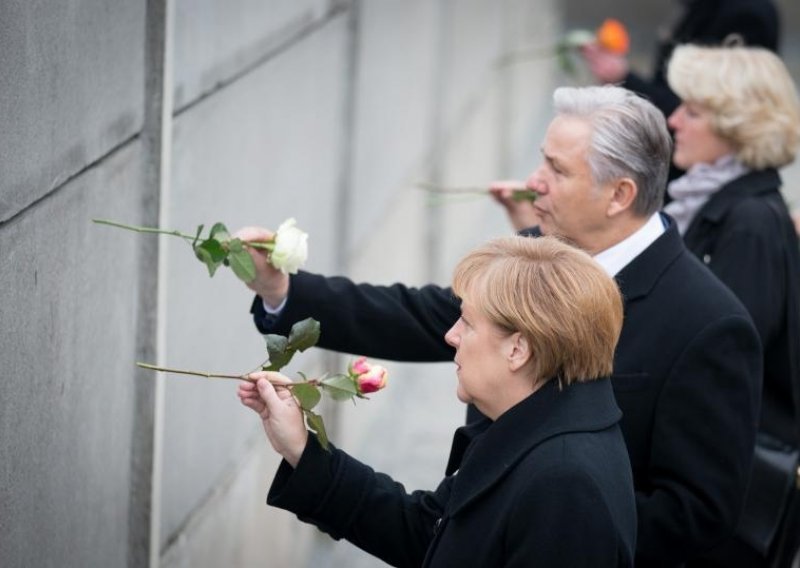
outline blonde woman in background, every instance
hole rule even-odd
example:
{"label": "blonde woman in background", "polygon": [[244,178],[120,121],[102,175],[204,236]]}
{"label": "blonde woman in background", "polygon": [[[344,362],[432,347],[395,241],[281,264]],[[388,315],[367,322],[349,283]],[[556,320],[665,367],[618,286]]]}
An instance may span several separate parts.
{"label": "blonde woman in background", "polygon": [[[712,48],[685,45],[675,49],[666,74],[670,85],[683,101],[667,120],[676,138],[672,163],[687,172],[669,184],[668,191],[673,200],[663,209],[675,219],[688,249],[706,264],[741,300],[753,318],[764,348],[764,379],[759,435],[759,450],[799,448],[798,405],[795,393],[800,376],[800,258],[797,233],[780,191],[781,181],[778,169],[794,161],[800,139],[800,105],[795,85],[780,58],[765,49],[737,46]],[[733,541],[719,551],[722,565],[759,566],[765,559],[753,547],[774,555],[780,542],[770,542],[767,534],[758,542]],[[754,518],[752,505],[767,498],[764,492],[775,488],[760,487],[758,468],[762,466],[757,452],[754,474],[740,528],[747,523],[765,524],[766,518]],[[775,510],[774,523],[781,512]]]}

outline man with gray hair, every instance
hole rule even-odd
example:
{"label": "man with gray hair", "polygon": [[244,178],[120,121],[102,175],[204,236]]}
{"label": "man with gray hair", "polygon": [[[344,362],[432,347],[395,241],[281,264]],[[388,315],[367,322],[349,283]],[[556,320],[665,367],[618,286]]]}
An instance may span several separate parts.
{"label": "man with gray hair", "polygon": [[[625,299],[625,320],[615,356],[612,384],[623,415],[622,427],[631,461],[636,492],[638,521],[637,566],[689,564],[730,535],[739,515],[751,465],[761,386],[761,348],[756,330],[742,304],[685,248],[672,220],[660,212],[672,146],[663,116],[653,105],[621,87],[558,88],[554,95],[556,113],[542,142],[542,163],[530,176],[526,184],[538,197],[527,210],[538,225],[526,233],[557,235],[585,250],[617,281]],[[450,290],[431,285],[420,288],[374,286],[302,272],[290,278],[272,269],[258,251],[252,250],[259,275],[250,286],[258,295],[251,310],[262,333],[285,333],[293,322],[310,316],[322,322],[321,347],[382,358],[409,361],[441,361],[453,359],[453,351],[442,336],[459,316],[459,303]],[[237,236],[250,241],[266,240],[272,234],[262,229],[245,228]],[[470,408],[469,420],[478,418]]]}

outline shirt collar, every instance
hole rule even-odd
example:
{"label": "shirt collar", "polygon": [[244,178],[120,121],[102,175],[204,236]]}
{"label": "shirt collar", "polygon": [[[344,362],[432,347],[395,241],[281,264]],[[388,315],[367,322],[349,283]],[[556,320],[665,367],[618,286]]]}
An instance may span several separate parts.
{"label": "shirt collar", "polygon": [[609,276],[613,277],[628,264],[648,247],[666,231],[659,213],[654,213],[646,223],[635,232],[620,242],[594,256],[594,260],[599,263]]}

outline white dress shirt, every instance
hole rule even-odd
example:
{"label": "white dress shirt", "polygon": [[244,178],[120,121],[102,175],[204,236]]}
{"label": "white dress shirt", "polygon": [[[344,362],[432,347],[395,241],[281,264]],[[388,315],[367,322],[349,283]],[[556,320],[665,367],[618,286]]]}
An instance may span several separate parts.
{"label": "white dress shirt", "polygon": [[617,244],[597,254],[593,258],[599,263],[609,276],[613,277],[646,249],[665,232],[664,222],[658,212],[653,214],[647,222],[638,230]]}

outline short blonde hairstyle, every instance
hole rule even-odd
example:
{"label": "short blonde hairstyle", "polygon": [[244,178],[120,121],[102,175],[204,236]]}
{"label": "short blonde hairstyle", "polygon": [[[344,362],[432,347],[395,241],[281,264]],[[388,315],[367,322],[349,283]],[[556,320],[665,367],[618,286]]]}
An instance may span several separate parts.
{"label": "short blonde hairstyle", "polygon": [[457,296],[475,306],[494,324],[509,333],[519,332],[527,339],[532,350],[532,370],[536,384],[554,378],[567,385],[608,376],[612,373],[614,353],[621,329],[623,316],[621,295],[616,284],[588,254],[551,236],[536,238],[516,236],[493,240],[470,253],[456,266],[453,279],[453,291]]}
{"label": "short blonde hairstyle", "polygon": [[739,159],[747,166],[754,169],[779,168],[794,161],[800,139],[800,104],[796,87],[786,67],[777,55],[763,48],[738,46],[710,47],[683,45],[674,49],[668,68],[667,76],[670,86],[681,99],[701,105],[711,111],[713,131],[733,146]]}

